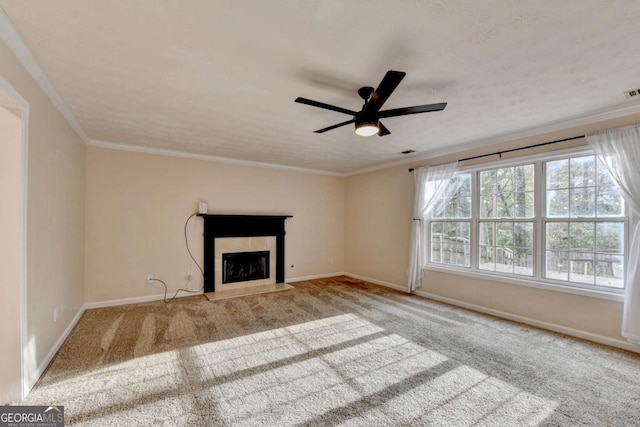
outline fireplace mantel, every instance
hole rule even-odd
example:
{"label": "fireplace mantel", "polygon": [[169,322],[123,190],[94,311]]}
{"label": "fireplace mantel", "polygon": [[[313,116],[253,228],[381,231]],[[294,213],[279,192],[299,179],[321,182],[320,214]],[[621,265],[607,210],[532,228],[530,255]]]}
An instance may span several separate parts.
{"label": "fireplace mantel", "polygon": [[199,214],[204,220],[204,292],[215,292],[216,285],[214,276],[215,268],[215,239],[224,237],[276,236],[276,283],[284,283],[285,264],[284,253],[285,220],[293,217],[289,215],[242,215],[220,214]]}

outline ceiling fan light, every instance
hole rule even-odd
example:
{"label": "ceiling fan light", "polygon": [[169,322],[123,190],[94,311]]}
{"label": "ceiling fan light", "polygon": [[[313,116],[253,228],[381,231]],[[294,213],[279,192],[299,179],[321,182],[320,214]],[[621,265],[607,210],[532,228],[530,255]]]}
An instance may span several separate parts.
{"label": "ceiling fan light", "polygon": [[373,135],[378,134],[379,130],[377,121],[362,121],[360,122],[356,122],[355,127],[355,133],[360,136],[364,136],[364,137]]}

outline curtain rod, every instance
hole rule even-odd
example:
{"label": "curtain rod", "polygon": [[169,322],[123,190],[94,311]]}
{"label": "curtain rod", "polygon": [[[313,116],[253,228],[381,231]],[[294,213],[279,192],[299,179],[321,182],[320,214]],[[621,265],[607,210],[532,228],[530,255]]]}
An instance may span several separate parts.
{"label": "curtain rod", "polygon": [[[487,154],[479,155],[456,160],[460,162],[497,155],[502,156],[502,154],[511,152],[533,148],[564,142],[582,138],[583,138],[587,135],[582,135],[578,136],[572,137],[543,143],[535,144],[523,147],[499,151]],[[409,168],[408,171],[410,172],[414,171],[414,168]]]}

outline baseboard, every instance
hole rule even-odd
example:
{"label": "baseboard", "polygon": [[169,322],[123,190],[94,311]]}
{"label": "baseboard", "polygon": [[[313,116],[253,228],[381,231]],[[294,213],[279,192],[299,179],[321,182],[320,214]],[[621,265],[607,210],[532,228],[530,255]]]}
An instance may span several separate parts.
{"label": "baseboard", "polygon": [[28,378],[28,393],[30,393],[33,388],[53,359],[57,352],[58,352],[62,345],[78,322],[85,311],[85,307],[83,305],[78,311],[60,337],[48,353],[43,361],[35,372],[31,372]]}
{"label": "baseboard", "polygon": [[396,290],[407,292],[407,287],[389,282],[387,282],[368,277],[355,274],[346,272],[344,275],[357,279],[362,280],[387,287],[392,288]]}
{"label": "baseboard", "polygon": [[288,278],[284,281],[287,283],[291,283],[301,281],[320,279],[339,276],[346,275],[348,274],[344,272],[332,272],[334,273],[321,274],[317,275],[305,276],[290,278]]}
{"label": "baseboard", "polygon": [[[104,308],[117,306],[157,301],[164,299],[164,294],[158,294],[146,296],[129,298],[94,302],[85,303],[84,309]],[[343,272],[335,272],[333,273],[289,278],[285,279],[287,283],[292,282],[318,279],[338,276],[347,274]],[[177,298],[179,298],[201,294],[203,293],[187,293],[183,292],[178,294]],[[167,296],[172,297],[173,293]]]}
{"label": "baseboard", "polygon": [[[150,302],[162,300],[165,298],[165,294],[158,294],[146,296],[112,300],[85,303],[84,309],[89,309],[102,308],[126,305],[140,303]],[[178,294],[176,298],[180,298],[197,295],[201,295],[204,293],[201,291],[197,293],[191,293],[183,292]],[[168,298],[172,298],[175,291],[170,294],[166,294]]]}
{"label": "baseboard", "polygon": [[[125,305],[157,301],[164,299],[164,294],[158,294],[146,296],[129,298],[85,303],[84,309],[90,309],[111,307]],[[292,282],[310,280],[344,275],[347,273],[341,272],[335,272],[333,273],[298,277],[285,279],[287,283]],[[201,294],[203,293],[187,293],[183,292],[178,294],[177,298],[179,298]],[[173,293],[167,295],[172,298]]]}
{"label": "baseboard", "polygon": [[622,335],[628,340],[635,345],[637,345],[640,349],[640,335],[626,334],[628,333],[623,332]]}
{"label": "baseboard", "polygon": [[[640,346],[634,344],[626,341],[588,332],[535,319],[477,305],[454,299],[418,290],[415,294],[422,297],[456,306],[478,312],[494,316],[567,335],[586,340],[638,353],[640,353]],[[375,279],[347,272],[347,276],[377,284],[398,290],[406,291],[406,287],[396,284]]]}

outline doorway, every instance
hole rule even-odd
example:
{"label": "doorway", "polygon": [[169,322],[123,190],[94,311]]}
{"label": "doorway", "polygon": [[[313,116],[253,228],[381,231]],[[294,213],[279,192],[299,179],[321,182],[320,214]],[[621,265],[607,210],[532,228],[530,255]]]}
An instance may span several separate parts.
{"label": "doorway", "polygon": [[26,253],[27,162],[28,104],[1,75],[0,77],[0,237],[0,324],[0,340],[3,348],[0,366],[0,405],[19,400],[29,392],[25,362],[26,325]]}

